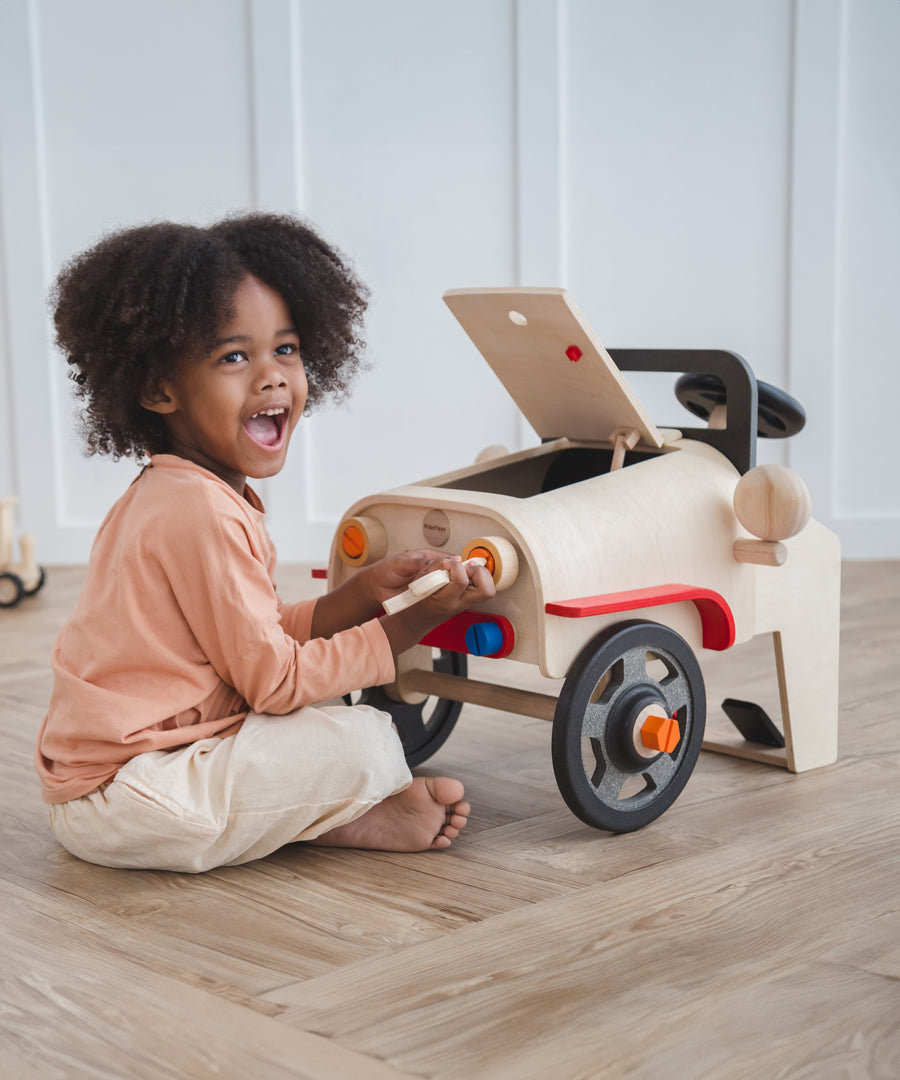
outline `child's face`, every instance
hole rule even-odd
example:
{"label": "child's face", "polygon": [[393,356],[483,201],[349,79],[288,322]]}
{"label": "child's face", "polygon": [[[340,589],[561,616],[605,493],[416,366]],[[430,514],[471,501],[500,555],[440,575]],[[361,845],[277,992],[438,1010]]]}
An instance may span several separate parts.
{"label": "child's face", "polygon": [[288,308],[281,295],[250,275],[238,287],[233,298],[234,317],[219,326],[216,344],[209,355],[188,354],[179,361],[176,381],[161,383],[158,400],[144,400],[144,406],[162,414],[169,433],[169,450],[214,472],[242,495],[247,477],[260,478],[277,474],[284,465],[290,438],[305,406],[308,386],[300,355],[298,337]]}

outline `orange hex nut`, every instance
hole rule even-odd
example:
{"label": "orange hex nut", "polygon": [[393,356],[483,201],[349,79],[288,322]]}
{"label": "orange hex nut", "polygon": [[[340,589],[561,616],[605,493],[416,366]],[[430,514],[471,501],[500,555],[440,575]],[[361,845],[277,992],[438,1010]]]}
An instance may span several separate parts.
{"label": "orange hex nut", "polygon": [[674,718],[664,716],[650,715],[641,727],[641,741],[646,748],[671,754],[678,745],[681,735],[679,725]]}

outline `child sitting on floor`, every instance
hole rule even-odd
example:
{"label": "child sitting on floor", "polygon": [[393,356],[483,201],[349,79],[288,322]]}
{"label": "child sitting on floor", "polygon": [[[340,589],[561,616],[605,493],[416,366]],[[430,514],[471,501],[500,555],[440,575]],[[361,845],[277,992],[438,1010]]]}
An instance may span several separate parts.
{"label": "child sitting on floor", "polygon": [[[412,778],[390,716],[368,706],[316,705],[362,687],[392,682],[396,657],[449,617],[494,594],[488,571],[427,550],[392,555],[357,572],[345,585],[314,601],[282,604],[273,585],[275,554],[264,524],[264,508],[246,480],[278,474],[300,415],[327,395],[343,393],[359,362],[366,291],[342,257],[311,230],[291,217],[252,213],[203,228],[161,222],[113,234],[63,268],[53,293],[57,337],[85,405],[83,422],[88,451],[150,460],[100,525],[81,598],[52,649],[54,688],[34,757],[53,833],[77,857],[108,866],[196,871],[258,859],[291,842],[406,851],[446,848],[466,824],[469,809],[461,782],[450,778]],[[450,571],[450,584],[412,607],[378,619],[382,603],[437,567]]]}

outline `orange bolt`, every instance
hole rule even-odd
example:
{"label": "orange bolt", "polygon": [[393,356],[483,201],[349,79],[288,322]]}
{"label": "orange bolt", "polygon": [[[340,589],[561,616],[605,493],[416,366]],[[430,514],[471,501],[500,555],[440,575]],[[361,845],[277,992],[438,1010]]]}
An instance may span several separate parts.
{"label": "orange bolt", "polygon": [[468,552],[467,558],[481,558],[485,559],[485,567],[489,573],[493,576],[495,568],[495,563],[493,554],[486,548],[478,546]]}
{"label": "orange bolt", "polygon": [[341,540],[342,549],[349,558],[357,558],[363,553],[365,545],[364,537],[361,528],[350,524],[344,531]]}
{"label": "orange bolt", "polygon": [[664,716],[650,715],[641,727],[641,740],[644,747],[671,754],[678,745],[681,735],[679,725],[674,718]]}

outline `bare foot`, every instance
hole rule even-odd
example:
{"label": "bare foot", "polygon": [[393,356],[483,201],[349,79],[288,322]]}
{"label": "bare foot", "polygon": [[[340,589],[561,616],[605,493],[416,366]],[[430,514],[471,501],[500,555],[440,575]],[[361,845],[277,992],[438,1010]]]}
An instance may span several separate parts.
{"label": "bare foot", "polygon": [[378,804],[355,821],[338,827],[308,842],[314,845],[408,852],[447,848],[467,823],[470,805],[463,801],[464,787],[460,781],[449,778],[418,777],[414,779],[410,787]]}

